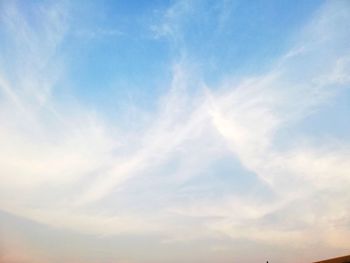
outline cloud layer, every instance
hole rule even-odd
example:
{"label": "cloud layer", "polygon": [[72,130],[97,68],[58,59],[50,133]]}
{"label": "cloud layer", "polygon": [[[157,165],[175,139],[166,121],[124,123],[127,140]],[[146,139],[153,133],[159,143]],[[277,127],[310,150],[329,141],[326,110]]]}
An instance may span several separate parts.
{"label": "cloud layer", "polygon": [[[350,137],[328,132],[327,121],[334,117],[327,114],[320,126],[316,122],[317,116],[328,111],[341,114],[342,125],[333,129],[349,130],[348,117],[337,107],[341,98],[349,98],[350,72],[350,6],[346,1],[324,3],[297,35],[291,37],[289,49],[272,63],[266,72],[239,77],[228,74],[215,86],[206,83],[191,58],[182,30],[187,17],[193,8],[193,3],[180,1],[165,11],[161,24],[149,26],[154,38],[168,40],[177,51],[170,67],[172,77],[165,94],[159,95],[156,110],[145,112],[138,108],[132,122],[139,123],[138,129],[125,129],[123,115],[127,115],[133,104],[113,120],[79,102],[79,98],[65,100],[70,82],[65,72],[69,70],[64,47],[71,31],[69,7],[66,3],[36,5],[33,18],[19,3],[9,2],[1,5],[1,37],[6,40],[1,46],[0,71],[0,209],[7,213],[57,229],[100,238],[122,237],[126,235],[155,238],[157,244],[189,244],[208,249],[208,262],[226,262],[231,259],[261,260],[262,254],[248,255],[244,251],[245,245],[250,249],[273,245],[291,257],[283,259],[276,251],[275,258],[285,262],[295,262],[292,254],[306,247],[325,247],[324,256],[343,253],[349,248],[350,224],[349,204],[350,200]],[[45,262],[45,256],[38,255],[19,244],[21,239],[11,242],[7,233],[0,238],[4,240],[2,261],[7,262]],[[152,257],[142,256],[125,262],[150,262]],[[308,133],[308,122],[318,125],[319,133]],[[176,258],[170,248],[169,256],[158,260],[173,262]],[[224,27],[226,13],[222,13],[219,28]],[[194,258],[187,254],[181,261],[194,262]],[[302,260],[310,259],[315,250],[311,250]],[[22,249],[25,256],[12,256]],[[224,255],[215,261],[217,253]]]}

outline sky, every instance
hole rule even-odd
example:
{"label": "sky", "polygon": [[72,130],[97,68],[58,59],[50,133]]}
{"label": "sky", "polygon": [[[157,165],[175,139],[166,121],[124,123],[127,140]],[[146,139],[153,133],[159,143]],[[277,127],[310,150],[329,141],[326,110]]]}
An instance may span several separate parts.
{"label": "sky", "polygon": [[350,1],[222,0],[127,1],[123,0],[31,1],[1,0],[0,5],[0,263],[200,263],[265,262],[308,262],[350,254]]}

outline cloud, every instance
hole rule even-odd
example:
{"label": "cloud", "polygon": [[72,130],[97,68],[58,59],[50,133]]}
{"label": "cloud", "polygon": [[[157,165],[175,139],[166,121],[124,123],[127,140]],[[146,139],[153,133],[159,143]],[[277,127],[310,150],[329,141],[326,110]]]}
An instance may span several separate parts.
{"label": "cloud", "polygon": [[[315,238],[335,248],[344,248],[350,231],[348,225],[350,215],[346,208],[350,198],[348,193],[350,164],[349,141],[319,140],[307,136],[284,138],[284,145],[278,140],[283,132],[298,128],[303,133],[302,121],[349,91],[350,60],[349,35],[346,30],[350,23],[349,6],[344,2],[330,2],[325,4],[298,36],[288,52],[273,64],[269,71],[260,75],[232,79],[228,76],[219,87],[208,87],[184,59],[174,64],[167,94],[160,99],[157,110],[150,114],[150,122],[143,125],[141,129],[125,131],[118,128],[118,120],[107,121],[98,113],[77,104],[63,104],[52,95],[65,71],[64,54],[60,49],[69,28],[67,6],[56,5],[40,6],[37,24],[27,18],[15,4],[10,4],[0,13],[10,46],[14,47],[12,63],[7,64],[1,59],[0,70],[1,103],[0,108],[0,180],[0,209],[50,226],[99,235],[108,235],[158,233],[164,242],[203,239],[241,239],[267,243],[288,245],[294,243],[314,244]],[[251,173],[254,181],[246,192],[216,193],[216,197],[200,190],[195,180],[200,177],[209,188],[213,184],[208,178],[208,171],[218,159],[228,157],[240,165],[235,172],[241,178]],[[171,34],[175,43],[180,35],[177,19],[191,8],[182,0],[167,11],[166,16],[170,22],[156,29],[157,34]],[[189,196],[180,191],[188,186]],[[235,180],[236,185],[242,183],[239,178]]]}
{"label": "cloud", "polygon": [[85,30],[80,30],[75,33],[78,37],[81,37],[89,39],[95,39],[103,37],[118,37],[123,35],[124,34],[122,31],[114,29],[96,28],[95,29]]}
{"label": "cloud", "polygon": [[[349,216],[345,211],[349,197],[345,190],[349,183],[349,168],[350,159],[349,142],[341,142],[341,146],[330,141],[317,142],[324,146],[312,146],[304,140],[293,143],[287,149],[281,150],[276,141],[277,134],[293,125],[297,125],[300,121],[324,106],[328,102],[348,88],[349,83],[345,76],[349,74],[342,71],[348,66],[349,50],[347,46],[334,52],[335,47],[344,39],[350,36],[343,31],[328,27],[328,23],[340,22],[340,15],[344,24],[349,24],[349,16],[334,11],[335,7],[326,5],[328,9],[324,8],[306,30],[307,40],[300,38],[297,44],[307,42],[311,38],[315,42],[309,42],[309,47],[300,52],[286,53],[291,55],[286,56],[269,73],[259,77],[246,80],[238,85],[229,82],[224,84],[224,92],[220,94],[211,93],[210,114],[215,128],[224,137],[232,151],[238,158],[245,168],[257,175],[276,195],[275,200],[264,200],[258,195],[254,196],[254,203],[234,194],[230,202],[222,204],[202,202],[185,209],[174,208],[189,216],[220,218],[208,224],[210,229],[214,229],[233,238],[244,238],[279,244],[292,242],[305,244],[316,239],[321,240],[329,245],[344,247],[344,241],[348,232],[343,226],[338,230],[335,226],[337,221],[347,220]],[[277,214],[283,209],[283,219],[268,226],[261,225],[265,218]],[[323,27],[324,20],[327,20],[327,30],[322,31],[324,39],[320,43],[318,38],[314,39],[315,32],[319,32],[321,23]],[[289,221],[303,222],[293,229],[285,228]],[[289,209],[295,201],[300,208]],[[319,199],[319,203],[315,204],[313,199]],[[323,61],[322,65],[317,65],[317,61]],[[326,36],[331,33],[332,39]],[[338,66],[344,62],[346,66]],[[306,208],[303,204],[309,204]]]}

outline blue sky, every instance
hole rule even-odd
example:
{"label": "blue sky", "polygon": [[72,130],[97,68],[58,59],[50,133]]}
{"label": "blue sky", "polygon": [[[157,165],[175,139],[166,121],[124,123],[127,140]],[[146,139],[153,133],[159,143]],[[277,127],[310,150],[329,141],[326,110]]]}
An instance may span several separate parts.
{"label": "blue sky", "polygon": [[76,262],[161,263],[174,262],[310,262],[349,253],[350,217],[349,209],[350,165],[350,5],[348,1],[176,1],[0,1],[0,261],[17,263]]}

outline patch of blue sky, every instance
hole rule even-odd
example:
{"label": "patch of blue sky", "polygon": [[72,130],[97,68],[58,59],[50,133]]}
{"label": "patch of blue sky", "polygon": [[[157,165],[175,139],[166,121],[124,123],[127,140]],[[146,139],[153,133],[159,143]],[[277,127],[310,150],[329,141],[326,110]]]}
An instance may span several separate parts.
{"label": "patch of blue sky", "polygon": [[165,84],[170,78],[169,63],[170,65],[169,49],[165,42],[154,39],[149,28],[152,21],[155,10],[164,4],[160,5],[149,3],[145,9],[137,3],[135,8],[120,2],[107,3],[109,1],[89,2],[87,7],[79,10],[80,4],[74,5],[71,10],[74,14],[73,24],[63,49],[69,56],[69,76],[71,83],[77,95],[84,103],[103,111],[107,114],[120,110],[126,103],[135,104],[145,110],[152,109],[157,98],[168,88]]}
{"label": "patch of blue sky", "polygon": [[170,20],[169,23],[178,23],[180,33],[180,49],[193,61],[198,64],[203,74],[204,79],[209,83],[214,84],[225,75],[247,75],[261,73],[269,69],[270,65],[280,56],[291,48],[292,37],[310,17],[323,1],[310,1],[306,3],[301,1],[255,1],[251,2],[237,1],[221,1],[213,3],[212,1],[192,1],[190,7],[182,13],[183,17],[179,13],[180,18]]}
{"label": "patch of blue sky", "polygon": [[200,172],[198,175],[182,185],[180,190],[195,199],[212,199],[210,200],[221,199],[227,197],[235,197],[239,196],[244,198],[255,197],[258,192],[261,199],[270,199],[276,196],[275,195],[266,183],[262,180],[253,172],[248,170],[240,163],[238,159],[228,154],[227,156],[223,156],[214,161],[208,168]]}
{"label": "patch of blue sky", "polygon": [[[155,2],[131,5],[120,2],[111,3],[104,1],[100,2],[88,2],[88,6],[79,10],[77,4],[71,9],[74,15],[70,36],[64,46],[70,61],[69,78],[80,100],[110,115],[124,107],[126,102],[148,110],[156,107],[155,102],[169,87],[165,86],[171,78],[170,65],[185,56],[187,61],[194,66],[208,86],[213,87],[225,76],[238,76],[256,74],[268,69],[273,61],[290,48],[289,36],[299,29],[322,1],[310,1],[306,3],[285,1],[272,2],[256,1],[254,4],[236,1],[229,4],[224,1],[215,3],[208,1],[190,1],[188,10],[181,10],[170,21],[165,21],[166,5],[162,2]],[[151,29],[156,25],[160,26],[163,22],[177,28],[179,43],[174,43],[173,38],[155,37]]]}
{"label": "patch of blue sky", "polygon": [[344,89],[334,98],[330,100],[320,108],[316,109],[302,119],[291,123],[279,131],[276,135],[275,142],[278,147],[283,148],[292,146],[296,146],[299,144],[303,145],[307,141],[309,146],[316,146],[322,144],[326,145],[330,143],[338,145],[339,143],[350,140],[350,123],[349,119],[350,105],[349,103],[350,99],[350,93],[348,89]]}

